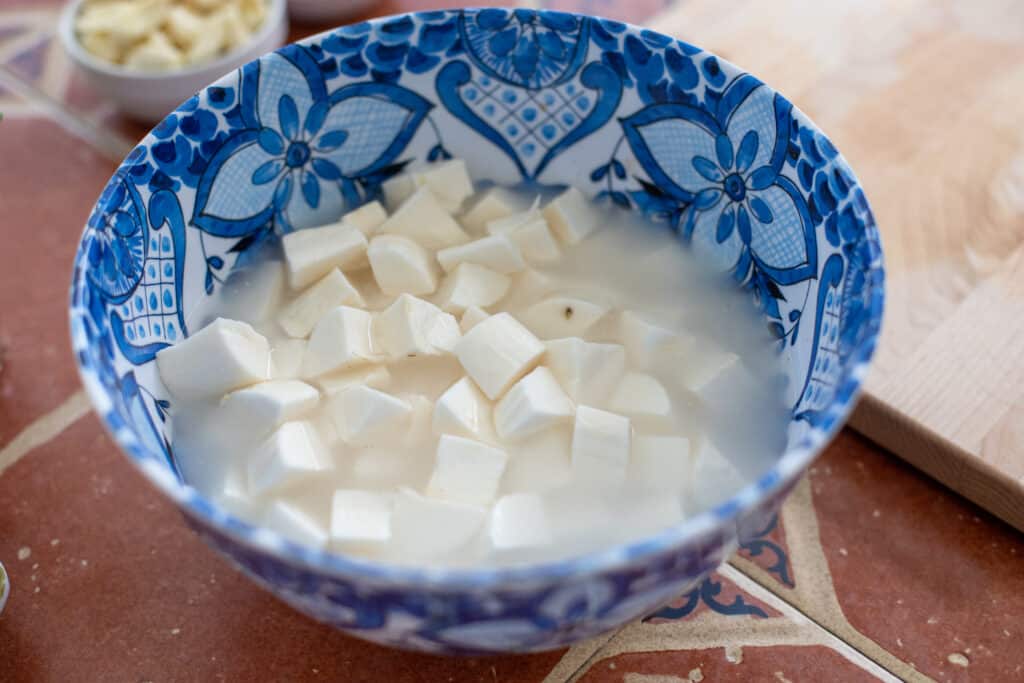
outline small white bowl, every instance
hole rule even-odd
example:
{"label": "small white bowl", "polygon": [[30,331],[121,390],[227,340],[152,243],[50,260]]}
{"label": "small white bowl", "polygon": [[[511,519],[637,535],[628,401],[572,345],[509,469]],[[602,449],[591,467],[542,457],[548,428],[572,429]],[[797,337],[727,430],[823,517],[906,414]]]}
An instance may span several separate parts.
{"label": "small white bowl", "polygon": [[288,31],[286,0],[269,0],[267,14],[263,24],[246,43],[227,54],[209,62],[165,72],[145,72],[131,69],[105,61],[89,53],[79,42],[75,27],[75,19],[84,0],[72,0],[61,13],[58,32],[64,49],[95,91],[116,104],[125,114],[142,122],[152,123],[160,120],[195,93],[228,72],[239,67],[284,44]]}

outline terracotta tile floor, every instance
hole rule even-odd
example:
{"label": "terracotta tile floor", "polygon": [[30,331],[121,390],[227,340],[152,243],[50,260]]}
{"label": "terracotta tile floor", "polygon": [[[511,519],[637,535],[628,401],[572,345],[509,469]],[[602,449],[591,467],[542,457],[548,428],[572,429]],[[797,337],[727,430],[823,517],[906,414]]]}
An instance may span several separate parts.
{"label": "terracotta tile floor", "polygon": [[[613,635],[563,651],[531,656],[455,660],[400,653],[356,641],[302,617],[236,575],[186,529],[176,511],[127,464],[88,412],[67,349],[65,305],[70,262],[85,215],[118,157],[145,131],[90,95],[52,40],[58,1],[0,0],[0,210],[4,248],[0,253],[0,555],[11,575],[13,594],[0,622],[0,681],[152,681],[275,680],[550,682],[678,683],[696,681],[1024,680],[1024,570],[1024,538],[847,430],[809,472],[775,521],[702,586]],[[548,4],[642,23],[672,1],[552,0]],[[380,4],[378,13],[455,3],[394,0]],[[321,27],[294,27],[295,38]]]}

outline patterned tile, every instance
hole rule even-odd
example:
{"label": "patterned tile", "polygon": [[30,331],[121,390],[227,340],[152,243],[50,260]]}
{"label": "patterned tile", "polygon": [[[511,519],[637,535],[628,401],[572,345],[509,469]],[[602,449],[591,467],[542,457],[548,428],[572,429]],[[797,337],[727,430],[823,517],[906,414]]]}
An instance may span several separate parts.
{"label": "patterned tile", "polygon": [[[1024,553],[1024,537],[847,430],[813,467],[784,508],[777,528],[765,536],[778,548],[751,554],[749,543],[732,564],[889,669],[907,678],[926,676],[938,680],[1024,680],[1024,653],[1012,644],[1022,639],[1018,616],[1024,612],[1024,574],[1020,569]],[[789,568],[789,580],[780,570],[783,556]]]}
{"label": "patterned tile", "polygon": [[626,627],[598,651],[573,679],[591,683],[622,681],[626,683],[674,683],[706,680],[713,681],[816,681],[820,680],[857,681],[894,680],[888,674],[826,631],[734,569],[724,566],[696,590],[682,597],[646,619]]}
{"label": "patterned tile", "polygon": [[751,681],[773,681],[777,683],[819,682],[846,683],[877,681],[878,678],[847,660],[835,651],[825,646],[770,646],[766,647],[748,647],[733,650],[713,649],[660,651],[617,655],[598,662],[580,679],[581,683],[696,683],[700,681],[719,683],[747,683]]}
{"label": "patterned tile", "polygon": [[563,653],[476,659],[452,659],[397,652],[347,637],[298,614],[240,576],[189,531],[174,508],[142,479],[104,434],[96,419],[90,415],[13,465],[0,479],[0,558],[11,573],[12,594],[0,622],[0,680],[10,683],[25,681],[255,680],[386,681],[477,683],[542,681]]}
{"label": "patterned tile", "polygon": [[0,125],[0,207],[6,239],[0,254],[0,353],[3,365],[0,376],[0,447],[13,438],[25,425],[60,404],[77,388],[78,382],[69,348],[66,306],[70,265],[89,209],[114,168],[112,162],[49,119],[18,96],[0,97],[0,108],[6,113]]}
{"label": "patterned tile", "polygon": [[644,619],[643,623],[656,624],[664,624],[699,617],[706,611],[729,617],[745,617],[768,619],[780,616],[780,612],[765,602],[742,590],[733,582],[719,572],[715,572],[698,587],[679,597]]}

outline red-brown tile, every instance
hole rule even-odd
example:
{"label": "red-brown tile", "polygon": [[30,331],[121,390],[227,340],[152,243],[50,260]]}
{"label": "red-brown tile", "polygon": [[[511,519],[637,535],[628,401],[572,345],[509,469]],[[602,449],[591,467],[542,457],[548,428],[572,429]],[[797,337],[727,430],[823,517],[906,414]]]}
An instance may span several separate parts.
{"label": "red-brown tile", "polygon": [[114,168],[112,162],[47,118],[7,117],[0,124],[0,211],[4,244],[0,251],[0,345],[5,357],[0,379],[0,446],[6,443],[28,423],[60,404],[78,385],[68,339],[67,306],[72,261],[88,212]]}
{"label": "red-brown tile", "polygon": [[852,626],[925,674],[948,681],[985,680],[997,681],[1024,680],[1024,635],[1020,619],[1024,611],[1024,536],[847,430],[813,469],[810,476],[822,543],[840,605]]}
{"label": "red-brown tile", "polygon": [[174,507],[144,481],[104,435],[96,419],[89,415],[56,439],[25,457],[0,476],[0,557],[11,574],[12,594],[0,621],[0,680],[12,683],[23,681],[201,681],[284,680],[452,682],[540,681],[561,657],[561,653],[476,659],[453,659],[402,653],[358,641],[303,617],[235,573],[187,529]]}
{"label": "red-brown tile", "polygon": [[684,651],[660,651],[623,654],[595,663],[580,680],[580,683],[687,683],[701,681],[719,683],[760,681],[782,683],[819,683],[823,681],[842,683],[877,681],[876,677],[868,673],[833,650],[823,646],[791,646],[780,645],[768,647],[743,647],[730,661],[722,648]]}

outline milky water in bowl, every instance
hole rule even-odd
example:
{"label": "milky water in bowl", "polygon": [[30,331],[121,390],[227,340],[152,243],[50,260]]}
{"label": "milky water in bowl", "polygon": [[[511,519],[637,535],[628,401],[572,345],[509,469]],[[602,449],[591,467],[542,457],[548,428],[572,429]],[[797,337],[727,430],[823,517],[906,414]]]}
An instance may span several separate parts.
{"label": "milky water in bowl", "polygon": [[[784,448],[787,412],[783,403],[777,349],[748,293],[695,259],[670,231],[613,208],[556,199],[539,208],[529,193],[498,190],[475,197],[445,195],[456,183],[440,185],[405,178],[405,187],[385,187],[390,217],[376,204],[330,228],[352,248],[297,248],[295,238],[267,245],[196,313],[191,330],[220,318],[250,324],[253,333],[219,322],[209,329],[232,343],[269,348],[266,376],[228,379],[225,391],[192,391],[218,372],[192,377],[169,357],[160,368],[173,393],[174,454],[187,482],[248,520],[269,526],[299,543],[396,563],[470,566],[556,559],[644,537],[719,503],[768,469]],[[457,219],[443,229],[423,228],[439,208]],[[408,259],[404,240],[416,242],[428,260]],[[317,307],[310,303],[316,289],[333,292]],[[265,356],[256,353],[254,374]]]}

